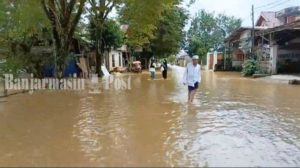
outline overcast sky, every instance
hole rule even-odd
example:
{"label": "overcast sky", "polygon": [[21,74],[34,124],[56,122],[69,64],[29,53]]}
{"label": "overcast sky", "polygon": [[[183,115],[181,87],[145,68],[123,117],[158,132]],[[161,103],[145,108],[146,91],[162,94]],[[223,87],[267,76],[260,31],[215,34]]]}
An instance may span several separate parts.
{"label": "overcast sky", "polygon": [[[283,9],[287,7],[296,6],[300,6],[300,0],[196,0],[196,3],[192,5],[189,9],[191,16],[193,17],[200,9],[204,9],[211,12],[215,11],[215,13],[224,13],[228,15],[230,15],[241,18],[243,21],[243,26],[251,26],[251,7],[252,3],[256,8],[255,13],[255,22],[260,12],[265,11],[277,11]],[[185,0],[186,3],[191,0]]]}

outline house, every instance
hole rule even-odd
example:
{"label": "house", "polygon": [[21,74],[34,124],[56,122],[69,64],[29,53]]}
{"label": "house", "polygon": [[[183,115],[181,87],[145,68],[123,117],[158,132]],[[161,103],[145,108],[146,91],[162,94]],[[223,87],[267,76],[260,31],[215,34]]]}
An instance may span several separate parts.
{"label": "house", "polygon": [[298,51],[299,45],[298,40],[299,32],[298,22],[300,22],[300,7],[290,7],[277,12],[270,11],[261,13],[256,22],[254,30],[255,35],[254,40],[254,46],[252,47],[252,27],[242,27],[236,30],[225,39],[225,43],[227,50],[226,54],[231,58],[232,69],[241,69],[243,64],[244,60],[249,58],[252,52],[251,50],[253,47],[253,52],[257,57],[260,66],[262,71],[272,74],[281,73],[293,72],[297,73],[298,71],[297,65],[299,52]]}
{"label": "house", "polygon": [[[225,39],[226,52],[227,58],[228,56],[231,60],[231,64],[230,69],[236,70],[240,70],[242,67],[242,65],[247,58],[250,58],[252,46],[251,33],[252,35],[252,28],[250,27],[240,27],[232,33]],[[254,30],[256,32],[267,28],[264,27],[255,27]],[[256,38],[254,43],[258,43]]]}
{"label": "house", "polygon": [[[104,64],[109,72],[113,71],[117,69],[122,69],[128,66],[131,61],[131,59],[128,47],[126,44],[124,44],[119,48],[111,48],[107,49],[104,53]],[[125,34],[125,38],[129,27],[128,25],[121,25],[120,29]]]}
{"label": "house", "polygon": [[300,73],[300,20],[294,22],[262,31],[256,33],[256,36],[260,37],[261,39],[258,45],[257,52],[258,57],[258,61],[262,70],[266,73],[270,74],[287,73]]}
{"label": "house", "polygon": [[276,17],[276,12],[272,12],[268,11],[269,12],[261,12],[261,13],[259,17],[256,22],[255,26],[260,27],[272,28],[275,27],[280,26],[282,24],[281,21],[277,18]]}
{"label": "house", "polygon": [[[258,62],[262,71],[269,74],[286,73],[300,73],[300,7],[290,7],[277,12],[273,12],[272,16],[273,20],[275,26],[271,26],[264,30],[262,30],[256,33],[256,38],[258,39],[257,48],[256,52],[258,56]],[[257,24],[262,24],[258,26],[262,26],[266,23],[263,21],[258,21]],[[262,20],[260,16],[259,20]]]}
{"label": "house", "polygon": [[115,68],[123,68],[125,66],[124,63],[123,52],[119,49],[112,49],[109,51],[105,51],[104,55],[105,55],[104,65],[105,65],[109,72],[114,71]]}
{"label": "house", "polygon": [[284,25],[289,24],[298,20],[300,20],[300,6],[295,6],[297,7],[292,7],[286,8],[280,11],[276,12],[269,12],[271,11],[265,12],[261,12],[261,13],[256,23],[256,26],[261,27],[273,28],[276,27]]}
{"label": "house", "polygon": [[292,23],[296,21],[300,20],[300,6],[295,6],[297,7],[292,7],[286,8],[280,11],[276,12],[276,18],[280,21],[280,25],[279,26]]}

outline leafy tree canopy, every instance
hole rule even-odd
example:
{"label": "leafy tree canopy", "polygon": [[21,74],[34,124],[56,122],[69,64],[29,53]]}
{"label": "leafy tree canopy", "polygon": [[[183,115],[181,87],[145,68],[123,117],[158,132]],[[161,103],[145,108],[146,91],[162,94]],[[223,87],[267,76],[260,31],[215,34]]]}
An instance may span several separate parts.
{"label": "leafy tree canopy", "polygon": [[170,55],[175,54],[179,51],[181,47],[181,43],[183,42],[185,34],[184,29],[186,22],[188,18],[187,13],[184,9],[177,6],[173,6],[171,7],[166,9],[163,13],[158,25],[157,30],[154,35],[155,35],[155,38],[151,40],[151,48],[154,55],[161,57],[165,57]]}
{"label": "leafy tree canopy", "polygon": [[233,31],[241,26],[242,21],[234,17],[223,14],[216,15],[213,13],[208,12],[204,10],[200,10],[192,20],[191,22],[191,26],[187,34],[187,41],[186,48],[191,56],[196,54],[202,57],[205,57],[207,52],[211,49],[218,50],[222,50],[224,46],[224,41],[225,37],[229,35]]}

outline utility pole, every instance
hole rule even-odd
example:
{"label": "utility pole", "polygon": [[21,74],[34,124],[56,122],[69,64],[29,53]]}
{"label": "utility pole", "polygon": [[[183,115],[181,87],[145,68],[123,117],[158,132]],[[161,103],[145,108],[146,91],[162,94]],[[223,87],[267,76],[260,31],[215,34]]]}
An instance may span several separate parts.
{"label": "utility pole", "polygon": [[255,33],[254,18],[254,5],[252,5],[252,26],[251,41],[251,57],[254,58],[254,52],[255,38]]}

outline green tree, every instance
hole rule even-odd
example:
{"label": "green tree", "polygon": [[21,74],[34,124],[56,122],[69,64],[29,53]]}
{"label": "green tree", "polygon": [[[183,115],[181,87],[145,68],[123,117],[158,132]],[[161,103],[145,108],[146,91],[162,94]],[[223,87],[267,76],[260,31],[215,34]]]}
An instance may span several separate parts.
{"label": "green tree", "polygon": [[93,30],[91,31],[94,35],[93,41],[94,45],[96,48],[96,63],[97,61],[96,69],[98,73],[101,72],[101,66],[103,63],[103,59],[104,59],[103,55],[104,49],[105,44],[102,43],[106,40],[104,40],[104,30],[106,25],[105,24],[108,19],[109,14],[111,13],[113,9],[118,8],[119,6],[124,4],[124,0],[88,0],[90,7],[88,8],[87,9],[90,20],[90,25]]}
{"label": "green tree", "polygon": [[163,11],[169,6],[174,4],[176,0],[166,0],[162,1],[150,0],[126,0],[123,7],[120,11],[120,15],[122,23],[128,24],[129,28],[127,34],[127,43],[130,47],[134,48],[139,47],[143,47],[150,44],[150,40],[155,37],[154,33],[160,20]]}
{"label": "green tree", "polygon": [[188,18],[187,13],[184,9],[177,6],[170,6],[172,7],[166,9],[163,13],[159,23],[156,31],[155,32],[155,38],[154,38],[150,41],[151,43],[151,48],[154,55],[160,57],[166,57],[173,54],[176,54],[180,49],[185,36],[184,29],[186,22]]}
{"label": "green tree", "polygon": [[55,55],[57,65],[56,66],[56,76],[61,77],[63,71],[67,60],[66,60],[69,53],[70,47],[75,30],[83,12],[86,0],[67,0],[69,1],[61,0],[41,0],[42,5],[45,12],[47,16],[50,21],[52,29],[52,35],[54,40],[55,46]]}
{"label": "green tree", "polygon": [[47,20],[43,13],[39,0],[17,0],[13,1],[7,0],[3,0],[1,6],[4,11],[0,15],[0,23],[2,26],[0,37],[1,41],[9,45],[11,50],[15,55],[18,49],[22,50],[25,54],[30,52],[32,45],[44,35],[43,32],[47,29],[49,25]]}
{"label": "green tree", "polygon": [[225,14],[220,14],[216,16],[214,13],[207,12],[204,10],[202,10],[197,13],[195,18],[192,19],[191,26],[187,34],[187,43],[186,48],[191,56],[196,54],[205,59],[207,53],[211,48],[215,50],[223,50],[224,46],[224,38],[228,35],[234,30],[241,26],[241,20],[234,17],[223,15]]}
{"label": "green tree", "polygon": [[[101,52],[102,52],[106,49],[114,48],[118,48],[122,46],[124,38],[123,32],[121,31],[120,26],[117,22],[111,19],[109,19],[104,23],[102,33]],[[90,38],[93,42],[94,44],[97,39],[100,38],[95,36],[96,26],[91,23],[90,28]]]}
{"label": "green tree", "polygon": [[1,27],[0,34],[0,38],[1,50],[5,52],[0,54],[7,59],[6,64],[2,64],[2,72],[9,71],[10,68],[17,72],[21,69],[31,73],[37,74],[38,69],[41,69],[43,58],[38,55],[34,55],[30,52],[33,46],[45,41],[50,37],[48,32],[49,24],[48,20],[45,16],[41,5],[40,4],[40,0],[18,0],[12,1],[8,0],[4,0],[0,2],[1,13],[0,11],[0,23]]}
{"label": "green tree", "polygon": [[124,35],[122,31],[121,30],[120,26],[116,21],[112,20],[108,20],[104,25],[103,38],[103,44],[104,48],[117,48],[121,47],[124,41]]}

